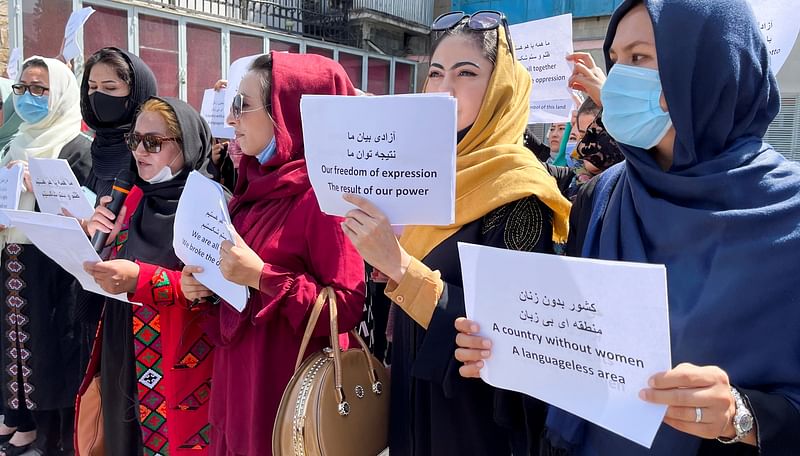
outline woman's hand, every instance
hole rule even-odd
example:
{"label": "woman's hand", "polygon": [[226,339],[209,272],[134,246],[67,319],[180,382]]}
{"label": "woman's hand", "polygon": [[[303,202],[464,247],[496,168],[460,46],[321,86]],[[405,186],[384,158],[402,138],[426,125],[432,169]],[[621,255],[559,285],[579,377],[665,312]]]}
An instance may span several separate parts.
{"label": "woman's hand", "polygon": [[215,83],[213,87],[215,91],[219,91],[222,89],[227,88],[228,84],[228,80],[220,79]]}
{"label": "woman's hand", "polygon": [[[640,391],[640,397],[645,401],[668,406],[664,422],[676,429],[691,435],[707,439],[714,439],[718,437],[733,438],[736,434],[732,421],[735,411],[735,400],[732,395],[728,376],[725,371],[715,366],[698,366],[683,362],[672,370],[654,375],[649,380],[649,387]],[[752,431],[744,441],[755,446],[756,432]],[[698,423],[697,417],[702,418]]]}
{"label": "woman's hand", "polygon": [[61,214],[67,217],[76,219],[78,221],[81,228],[88,237],[89,233],[88,230],[88,226],[89,220],[80,218],[71,213],[68,209],[61,207]]}
{"label": "woman's hand", "polygon": [[379,209],[366,199],[355,195],[348,194],[344,196],[344,200],[358,207],[346,213],[346,219],[341,225],[343,230],[365,261],[395,282],[400,282],[410,263],[411,257],[400,245],[386,216]]}
{"label": "woman's hand", "polygon": [[134,293],[138,284],[139,270],[139,265],[131,261],[122,259],[117,259],[96,263],[84,263],[84,270],[92,276],[97,284],[105,291],[112,294],[129,293]]}
{"label": "woman's hand", "polygon": [[115,239],[121,228],[122,223],[126,215],[127,207],[123,206],[118,215],[113,214],[106,206],[112,201],[112,196],[103,196],[100,201],[87,225],[86,231],[89,237],[93,237],[96,231],[100,231],[104,233],[109,233],[108,239],[106,245],[111,244]]}
{"label": "woman's hand", "polygon": [[193,274],[203,272],[203,268],[195,266],[185,266],[182,271],[180,284],[182,291],[186,299],[192,301],[202,299],[210,296],[214,293],[203,285],[195,278]]}
{"label": "woman's hand", "polygon": [[567,56],[567,60],[574,63],[573,73],[568,82],[568,86],[573,89],[581,91],[587,94],[598,106],[602,106],[601,97],[601,90],[606,80],[606,76],[602,69],[597,66],[592,58],[591,54],[578,52]]}
{"label": "woman's hand", "polygon": [[32,192],[32,185],[31,178],[29,170],[28,162],[23,160],[11,160],[7,165],[8,170],[18,164],[23,166],[23,180],[26,191]]}
{"label": "woman's hand", "polygon": [[235,243],[226,240],[221,244],[220,251],[221,260],[219,266],[223,276],[227,280],[240,285],[244,285],[258,290],[260,287],[260,281],[263,268],[265,263],[244,241],[234,229],[230,227]]}
{"label": "woman's hand", "polygon": [[480,378],[480,371],[484,365],[484,360],[491,356],[491,348],[492,344],[490,340],[476,335],[480,329],[476,322],[461,317],[455,320],[455,327],[459,332],[456,337],[456,343],[458,347],[455,352],[455,359],[465,364],[459,368],[459,372],[462,377],[471,378]]}

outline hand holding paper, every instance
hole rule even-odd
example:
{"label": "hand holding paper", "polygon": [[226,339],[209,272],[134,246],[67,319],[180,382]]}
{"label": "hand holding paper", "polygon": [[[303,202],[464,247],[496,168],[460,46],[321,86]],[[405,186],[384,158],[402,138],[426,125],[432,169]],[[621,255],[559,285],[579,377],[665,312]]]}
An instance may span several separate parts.
{"label": "hand holding paper", "polygon": [[224,241],[229,241],[234,238],[223,190],[219,185],[194,171],[190,174],[178,205],[174,224],[173,247],[177,256],[188,267],[184,269],[181,282],[188,287],[184,291],[187,298],[192,300],[209,296],[206,290],[211,290],[240,312],[245,308],[248,297],[248,288],[225,278],[220,268],[223,262],[221,248]]}
{"label": "hand holding paper", "polygon": [[93,277],[96,283],[105,291],[113,295],[128,293],[135,293],[138,280],[140,268],[135,262],[123,259],[114,259],[116,260],[103,261],[95,263],[91,262],[84,263],[84,270]]}
{"label": "hand holding paper", "polygon": [[343,199],[359,208],[349,211],[346,215],[346,219],[342,224],[342,229],[366,262],[396,282],[400,282],[411,260],[410,255],[401,247],[387,218],[376,206],[364,198],[354,195],[345,195]]}
{"label": "hand holding paper", "polygon": [[231,282],[256,289],[260,289],[260,280],[263,268],[265,263],[245,242],[235,230],[232,225],[229,225],[229,230],[233,238],[233,242],[229,240],[223,241],[220,250],[220,263],[219,268],[224,278]]}

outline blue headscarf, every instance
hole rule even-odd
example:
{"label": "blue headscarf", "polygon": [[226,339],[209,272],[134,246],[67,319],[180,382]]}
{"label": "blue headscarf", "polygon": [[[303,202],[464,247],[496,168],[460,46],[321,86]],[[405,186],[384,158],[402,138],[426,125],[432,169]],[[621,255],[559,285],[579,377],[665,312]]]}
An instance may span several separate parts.
{"label": "blue headscarf", "polygon": [[[800,268],[800,166],[786,160],[762,139],[780,106],[777,84],[769,65],[769,55],[747,0],[644,0],[654,26],[661,82],[676,132],[673,167],[664,173],[648,151],[619,144],[628,161],[607,171],[599,182],[593,205],[593,223],[585,240],[584,255],[597,258],[665,264],[667,268],[673,366],[683,362],[721,366],[735,386],[783,395],[800,411],[800,300],[795,279],[786,274]],[[702,440],[662,425],[650,450],[556,409],[548,414],[548,434],[555,445],[571,447],[580,455],[695,455]],[[642,0],[626,0],[613,15],[603,48],[610,69],[609,49],[621,18]]]}

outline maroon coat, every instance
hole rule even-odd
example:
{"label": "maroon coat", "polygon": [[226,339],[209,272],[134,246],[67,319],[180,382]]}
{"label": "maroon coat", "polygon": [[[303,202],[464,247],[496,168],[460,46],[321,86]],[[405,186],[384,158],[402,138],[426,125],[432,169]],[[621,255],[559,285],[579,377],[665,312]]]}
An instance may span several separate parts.
{"label": "maroon coat", "polygon": [[[241,314],[225,303],[219,308],[210,333],[217,345],[213,375],[210,419],[212,426],[212,455],[270,456],[272,429],[280,399],[291,376],[308,317],[318,295],[325,286],[334,287],[338,301],[338,320],[340,332],[355,328],[362,315],[365,293],[363,261],[342,231],[340,218],[325,215],[321,212],[309,182],[304,160],[299,104],[302,93],[353,95],[354,91],[344,71],[337,63],[320,56],[273,53],[271,109],[274,120],[277,149],[274,157],[262,166],[254,157],[243,156],[237,187],[230,205],[233,224],[245,241],[266,263],[261,276],[259,290],[252,290],[246,309]],[[326,308],[318,322],[308,355],[328,344],[329,316]]]}

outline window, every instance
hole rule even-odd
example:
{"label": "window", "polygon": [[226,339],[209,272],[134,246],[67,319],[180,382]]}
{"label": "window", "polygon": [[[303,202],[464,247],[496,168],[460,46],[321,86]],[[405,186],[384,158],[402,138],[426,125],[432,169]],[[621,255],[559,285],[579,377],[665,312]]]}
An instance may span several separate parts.
{"label": "window", "polygon": [[125,50],[128,50],[128,34],[127,11],[102,7],[93,5],[86,5],[95,9],[95,12],[84,25],[84,57],[87,58],[100,49],[104,47],[114,47]]}
{"label": "window", "polygon": [[153,71],[158,82],[158,92],[160,96],[168,96],[177,97],[179,93],[178,46],[178,25],[177,21],[151,16],[139,15],[139,55]]}
{"label": "window", "polygon": [[282,52],[299,53],[300,48],[299,44],[270,39],[270,50],[273,51]]}
{"label": "window", "polygon": [[395,94],[403,94],[414,93],[414,65],[398,62],[396,62],[395,69]]}
{"label": "window", "polygon": [[212,88],[221,77],[221,33],[219,29],[192,24],[187,24],[186,29],[187,61],[187,100],[195,109],[200,110],[205,89]]}
{"label": "window", "polygon": [[368,58],[368,80],[367,91],[376,95],[384,95],[389,94],[390,80],[390,62],[387,60],[376,58]]}
{"label": "window", "polygon": [[332,49],[316,47],[312,46],[307,46],[306,51],[307,54],[314,54],[319,55],[333,59],[334,57],[334,52]]}
{"label": "window", "polygon": [[355,88],[363,88],[362,77],[362,72],[363,60],[362,56],[343,52],[340,51],[338,56],[339,62],[343,67],[348,75]]}
{"label": "window", "polygon": [[263,40],[261,37],[250,35],[231,32],[230,35],[230,63],[240,58],[253,55],[263,54]]}
{"label": "window", "polygon": [[[59,55],[66,24],[73,9],[72,0],[39,0],[35,1],[21,1],[23,21],[23,55],[25,59],[35,55],[46,57],[51,57]],[[89,23],[95,18],[91,16]]]}

